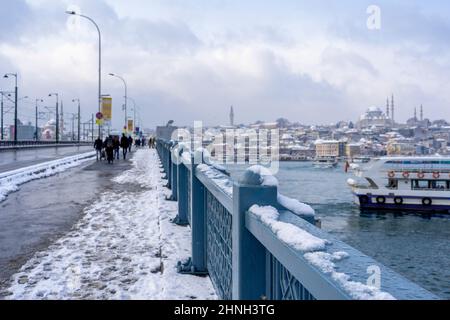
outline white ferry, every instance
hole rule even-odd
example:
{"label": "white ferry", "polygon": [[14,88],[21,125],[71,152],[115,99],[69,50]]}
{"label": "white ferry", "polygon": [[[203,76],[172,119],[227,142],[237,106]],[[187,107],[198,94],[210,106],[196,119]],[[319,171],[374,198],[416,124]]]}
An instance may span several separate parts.
{"label": "white ferry", "polygon": [[371,158],[370,157],[358,156],[359,157],[354,157],[352,162],[355,163],[366,163],[370,162]]}
{"label": "white ferry", "polygon": [[313,166],[317,168],[333,168],[337,167],[338,163],[338,161],[336,157],[318,157],[317,159],[316,157],[313,163]]}
{"label": "white ferry", "polygon": [[355,198],[355,202],[363,209],[388,209],[430,211],[443,211],[450,212],[450,158],[440,157],[383,157],[385,158],[375,159],[364,166],[359,167],[353,171],[358,178],[356,179],[349,179],[348,183],[352,189]]}

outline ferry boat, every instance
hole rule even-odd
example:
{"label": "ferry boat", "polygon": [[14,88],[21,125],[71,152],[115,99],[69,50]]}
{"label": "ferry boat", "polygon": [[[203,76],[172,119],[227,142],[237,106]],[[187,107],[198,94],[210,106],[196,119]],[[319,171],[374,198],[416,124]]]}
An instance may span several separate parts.
{"label": "ferry boat", "polygon": [[450,212],[450,158],[446,157],[383,157],[385,158],[374,159],[369,163],[364,166],[359,166],[354,172],[357,179],[348,179],[348,183],[351,188],[355,198],[355,202],[363,209],[390,209],[407,210],[430,211],[441,211]]}
{"label": "ferry boat", "polygon": [[314,159],[313,165],[314,167],[319,168],[333,168],[337,166],[338,165],[338,161],[336,157],[318,157]]}
{"label": "ferry boat", "polygon": [[371,158],[370,157],[358,156],[359,157],[354,157],[352,162],[355,163],[366,163],[370,162]]}

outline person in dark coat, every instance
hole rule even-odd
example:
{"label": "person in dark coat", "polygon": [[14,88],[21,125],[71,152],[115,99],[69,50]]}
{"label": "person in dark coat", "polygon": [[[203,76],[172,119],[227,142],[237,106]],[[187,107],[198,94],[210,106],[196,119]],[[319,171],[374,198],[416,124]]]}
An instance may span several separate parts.
{"label": "person in dark coat", "polygon": [[115,157],[118,161],[120,157],[119,158],[120,152],[120,140],[118,136],[114,136],[113,142],[114,146],[114,159]]}
{"label": "person in dark coat", "polygon": [[131,136],[131,134],[128,138],[128,144],[129,152],[130,152],[132,151],[133,139]]}
{"label": "person in dark coat", "polygon": [[99,137],[95,140],[94,144],[94,148],[96,151],[96,157],[97,161],[101,160],[101,156],[103,147],[103,142],[101,138]]}
{"label": "person in dark coat", "polygon": [[112,136],[108,136],[105,140],[104,144],[107,158],[108,164],[112,164],[114,161],[114,142]]}
{"label": "person in dark coat", "polygon": [[120,141],[120,145],[123,150],[123,158],[125,161],[129,146],[129,141],[127,137],[123,134]]}

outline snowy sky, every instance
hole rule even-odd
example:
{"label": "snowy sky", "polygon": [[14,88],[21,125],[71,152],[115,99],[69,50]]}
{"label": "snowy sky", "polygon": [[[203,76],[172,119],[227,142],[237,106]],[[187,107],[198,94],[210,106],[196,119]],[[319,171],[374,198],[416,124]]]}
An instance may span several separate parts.
{"label": "snowy sky", "polygon": [[[355,120],[368,106],[385,106],[386,97],[395,92],[397,105],[397,119],[403,121],[412,116],[414,107],[424,103],[425,117],[450,119],[450,1],[389,0],[354,1],[258,0],[69,0],[0,0],[0,73],[19,72],[20,94],[30,96],[32,103],[22,103],[20,113],[25,120],[32,120],[34,99],[47,96],[49,92],[59,92],[63,98],[66,112],[76,112],[71,99],[81,97],[84,116],[96,111],[97,79],[97,33],[87,20],[76,21],[69,20],[64,10],[77,8],[97,21],[103,33],[104,69],[103,93],[112,95],[114,100],[114,124],[119,127],[123,122],[122,104],[123,86],[119,80],[106,75],[111,72],[123,75],[129,82],[129,93],[139,104],[144,125],[149,128],[173,118],[177,124],[192,124],[194,120],[202,120],[207,124],[227,124],[230,105],[234,105],[236,122],[245,123],[257,120],[275,120],[278,116],[305,123],[327,123],[339,120]],[[381,30],[369,30],[366,25],[368,6],[373,4],[381,8]],[[0,90],[10,90],[12,81],[0,79]],[[46,99],[46,104],[53,104],[54,99]]]}

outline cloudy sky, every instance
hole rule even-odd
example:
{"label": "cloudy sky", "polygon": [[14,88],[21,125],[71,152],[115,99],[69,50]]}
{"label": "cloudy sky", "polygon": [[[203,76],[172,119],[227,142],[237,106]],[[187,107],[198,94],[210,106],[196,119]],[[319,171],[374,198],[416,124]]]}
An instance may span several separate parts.
{"label": "cloudy sky", "polygon": [[[246,123],[258,120],[269,121],[281,117],[304,123],[328,123],[340,120],[354,120],[370,106],[385,106],[387,95],[396,94],[397,119],[403,121],[412,116],[414,107],[423,103],[426,117],[450,119],[450,2],[434,0],[327,1],[285,0],[78,0],[0,0],[0,73],[19,72],[20,95],[28,95],[31,102],[21,103],[19,113],[24,120],[32,120],[34,99],[47,96],[49,92],[59,92],[64,100],[65,112],[76,112],[71,99],[80,97],[85,119],[96,110],[97,80],[97,33],[89,21],[69,19],[64,13],[67,8],[74,9],[97,20],[103,35],[103,93],[112,95],[114,102],[114,126],[121,126],[124,120],[122,106],[123,84],[117,79],[106,76],[111,72],[123,75],[129,83],[129,95],[135,99],[140,108],[140,116],[145,126],[149,128],[173,118],[177,124],[191,124],[195,120],[203,120],[207,125],[228,123],[229,106],[235,105],[236,122]],[[381,30],[367,29],[367,7],[373,4],[381,7]],[[9,79],[0,79],[0,90],[10,90],[12,83]],[[45,105],[53,104],[54,99],[46,99]]]}

